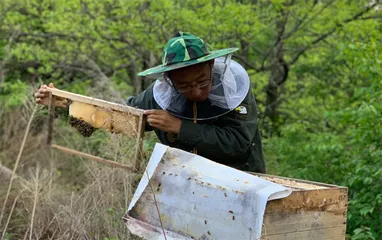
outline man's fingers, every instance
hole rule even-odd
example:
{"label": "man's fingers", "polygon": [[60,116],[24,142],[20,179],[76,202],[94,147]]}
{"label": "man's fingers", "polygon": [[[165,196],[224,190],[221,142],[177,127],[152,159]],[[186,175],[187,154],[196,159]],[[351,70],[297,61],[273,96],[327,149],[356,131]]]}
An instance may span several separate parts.
{"label": "man's fingers", "polygon": [[38,89],[35,94],[48,94],[48,91],[44,88],[42,87]]}
{"label": "man's fingers", "polygon": [[165,122],[166,120],[165,116],[163,115],[158,115],[152,114],[154,115],[148,115],[147,119],[149,120],[150,119],[156,119],[154,120]]}
{"label": "man's fingers", "polygon": [[152,114],[153,110],[145,110],[144,113],[145,115],[149,115]]}
{"label": "man's fingers", "polygon": [[168,112],[161,110],[146,110],[148,111],[144,113],[147,115],[148,119],[149,118],[165,121],[166,121],[166,115],[167,117],[166,113]]}
{"label": "man's fingers", "polygon": [[151,126],[155,125],[156,126],[161,126],[163,125],[163,121],[162,121],[158,119],[152,118],[148,118],[147,120],[150,125]]}
{"label": "man's fingers", "polygon": [[35,95],[36,98],[43,98],[47,96],[48,95],[40,92],[36,92]]}
{"label": "man's fingers", "polygon": [[163,114],[166,112],[163,110],[158,110],[153,109],[149,110],[145,110],[144,113],[144,114],[149,115],[156,115]]}
{"label": "man's fingers", "polygon": [[41,98],[36,98],[35,102],[37,103],[41,102]]}
{"label": "man's fingers", "polygon": [[44,93],[48,93],[48,90],[45,88],[41,88],[37,91]]}
{"label": "man's fingers", "polygon": [[149,124],[151,127],[159,129],[164,131],[164,130],[163,126],[159,123],[149,123]]}
{"label": "man's fingers", "polygon": [[149,118],[146,120],[150,123],[157,123],[158,124],[164,122],[160,120],[161,119],[153,118]]}
{"label": "man's fingers", "polygon": [[46,96],[44,94],[40,92],[36,92],[34,95],[35,97],[39,97],[40,98]]}

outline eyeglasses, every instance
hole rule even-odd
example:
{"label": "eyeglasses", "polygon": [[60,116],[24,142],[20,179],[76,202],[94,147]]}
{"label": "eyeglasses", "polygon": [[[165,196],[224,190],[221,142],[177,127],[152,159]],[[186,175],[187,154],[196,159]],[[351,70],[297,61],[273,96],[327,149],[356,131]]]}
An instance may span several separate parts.
{"label": "eyeglasses", "polygon": [[165,78],[166,82],[176,90],[181,93],[184,93],[192,91],[192,90],[195,85],[198,89],[202,89],[207,87],[212,81],[212,71],[210,66],[210,72],[209,77],[204,79],[205,80],[199,81],[199,82],[195,84],[189,85],[182,87],[175,87],[174,83],[173,83],[172,79],[171,79],[167,76],[165,76]]}
{"label": "eyeglasses", "polygon": [[183,87],[177,88],[177,90],[181,93],[185,93],[191,91],[192,91],[192,90],[195,85],[198,89],[202,89],[206,87],[210,84],[211,80],[212,79],[207,79],[205,80],[200,82],[192,85],[190,85]]}

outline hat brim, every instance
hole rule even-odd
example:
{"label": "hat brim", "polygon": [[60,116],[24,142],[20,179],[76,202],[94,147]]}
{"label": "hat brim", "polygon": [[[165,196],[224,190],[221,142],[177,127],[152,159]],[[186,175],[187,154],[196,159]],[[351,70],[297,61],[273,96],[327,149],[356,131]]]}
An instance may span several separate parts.
{"label": "hat brim", "polygon": [[193,65],[211,60],[234,52],[238,50],[240,48],[226,48],[228,49],[224,49],[213,51],[212,50],[209,54],[202,57],[184,62],[182,62],[174,64],[167,66],[158,65],[158,66],[151,68],[148,69],[137,74],[139,76],[155,76],[162,73],[169,71],[186,67]]}

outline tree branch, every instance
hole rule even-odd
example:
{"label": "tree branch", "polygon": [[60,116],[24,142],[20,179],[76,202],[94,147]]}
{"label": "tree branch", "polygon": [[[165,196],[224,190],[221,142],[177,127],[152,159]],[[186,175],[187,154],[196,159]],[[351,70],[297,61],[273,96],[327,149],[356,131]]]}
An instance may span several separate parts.
{"label": "tree branch", "polygon": [[[303,54],[308,50],[312,48],[312,47],[333,34],[333,33],[337,31],[337,28],[333,28],[326,33],[318,37],[311,42],[305,47],[296,54],[288,64],[289,65],[291,65],[295,63],[300,57]],[[375,3],[371,5],[363,10],[352,17],[348,19],[345,19],[342,23],[336,24],[336,27],[341,28],[347,23],[352,22],[356,20],[360,20],[363,15],[368,12],[379,4],[380,3]]]}
{"label": "tree branch", "polygon": [[321,14],[323,14],[321,13],[336,1],[334,0],[330,1],[328,1],[320,10],[309,19],[306,22],[302,23],[302,25],[300,27],[301,30],[305,30],[304,28],[310,23],[314,20]]}
{"label": "tree branch", "polygon": [[247,67],[251,69],[253,69],[257,72],[260,72],[265,70],[265,68],[261,67],[257,67],[246,60],[246,58],[240,55],[238,55],[236,54],[231,57],[239,59],[246,67]]}
{"label": "tree branch", "polygon": [[314,3],[308,12],[304,16],[300,21],[299,18],[297,23],[292,30],[283,37],[283,41],[284,40],[290,37],[300,29],[304,28],[304,26],[305,26],[311,22],[327,8],[333,3],[335,2],[333,1],[335,0],[327,2],[314,16],[313,15],[310,19],[306,20],[309,15],[309,14],[314,8],[317,4],[317,1],[314,2]]}
{"label": "tree branch", "polygon": [[357,19],[359,20],[363,20],[378,19],[382,19],[382,15],[376,15],[374,16],[370,16]]}
{"label": "tree branch", "polygon": [[[285,31],[285,27],[288,20],[288,13],[285,15],[283,15],[284,13],[284,11],[282,10],[279,12],[283,14],[280,16],[284,17],[284,19],[278,19],[275,21],[281,21],[281,30],[279,31],[278,32],[277,38],[275,42],[271,48],[269,50],[264,56],[262,61],[260,69],[265,69],[265,63],[266,59],[270,56],[274,48],[279,44],[282,39],[282,37]],[[276,27],[278,27],[278,25],[276,22]],[[277,28],[276,30],[278,30]]]}

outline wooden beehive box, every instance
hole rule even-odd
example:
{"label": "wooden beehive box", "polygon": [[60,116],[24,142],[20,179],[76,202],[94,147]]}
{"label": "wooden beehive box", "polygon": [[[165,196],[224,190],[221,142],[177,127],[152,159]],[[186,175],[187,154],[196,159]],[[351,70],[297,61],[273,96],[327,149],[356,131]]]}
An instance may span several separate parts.
{"label": "wooden beehive box", "polygon": [[270,181],[280,184],[293,190],[292,194],[285,198],[268,202],[264,216],[262,235],[262,240],[345,240],[346,234],[347,211],[348,199],[348,189],[345,187],[314,182],[260,174],[254,174]]}

